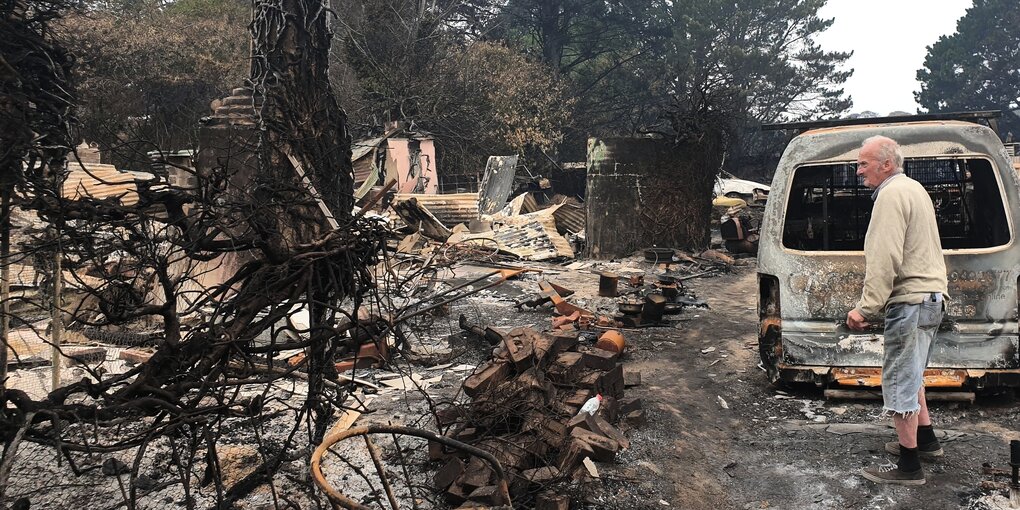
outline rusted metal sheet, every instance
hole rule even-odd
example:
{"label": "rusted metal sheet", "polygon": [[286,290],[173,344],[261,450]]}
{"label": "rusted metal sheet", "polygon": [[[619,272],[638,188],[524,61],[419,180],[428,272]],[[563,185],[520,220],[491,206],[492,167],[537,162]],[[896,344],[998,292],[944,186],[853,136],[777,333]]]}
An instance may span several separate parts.
{"label": "rusted metal sheet", "polygon": [[372,177],[375,172],[375,167],[374,158],[370,157],[366,157],[353,161],[353,168],[355,183],[355,187],[359,186]]}
{"label": "rusted metal sheet", "polygon": [[518,158],[517,154],[510,156],[490,156],[487,162],[484,175],[479,190],[479,204],[478,208],[480,214],[494,214],[505,206],[513,188],[514,180]]}
{"label": "rusted metal sheet", "polygon": [[392,208],[407,224],[417,227],[422,234],[430,238],[441,242],[447,240],[450,236],[452,232],[445,224],[434,215],[429,208],[420,203],[417,196],[412,196],[404,200],[398,200],[393,203]]}
{"label": "rusted metal sheet", "polygon": [[[493,219],[531,213],[540,209],[536,199],[533,193],[525,193],[517,196],[512,199],[499,211],[490,217]],[[490,216],[483,216],[484,219]]]}
{"label": "rusted metal sheet", "polygon": [[413,197],[443,223],[451,227],[461,223],[465,223],[478,218],[478,195],[474,193],[444,194],[412,194],[398,193],[395,197],[396,202],[408,200]]}
{"label": "rusted metal sheet", "polygon": [[450,237],[449,242],[474,242],[485,245],[495,242],[500,251],[512,254],[523,260],[537,261],[561,258],[574,258],[574,252],[569,242],[557,233],[554,215],[555,207],[524,215],[504,217],[493,225],[493,231],[474,234],[458,233]]}
{"label": "rusted metal sheet", "polygon": [[564,300],[557,290],[557,287],[546,281],[540,281],[539,285],[542,295],[550,299],[559,314],[567,316],[577,313],[583,316],[593,317],[594,313],[588,310],[576,306]]}
{"label": "rusted metal sheet", "polygon": [[580,232],[585,229],[586,218],[584,204],[578,200],[560,195],[553,197],[552,202],[562,205],[553,213],[557,223],[557,227],[561,234],[575,234]]}
{"label": "rusted metal sheet", "polygon": [[387,137],[377,137],[357,141],[352,144],[352,165],[356,192],[355,198],[360,199],[367,195],[371,187],[376,185],[380,179],[380,170],[378,162],[378,150],[385,141]]}
{"label": "rusted metal sheet", "polygon": [[[877,387],[881,385],[882,369],[877,367],[838,367],[832,369],[830,373],[834,384],[846,386]],[[963,386],[967,379],[967,370],[939,369],[924,370],[923,381],[925,388],[957,388]]]}
{"label": "rusted metal sheet", "polygon": [[[992,131],[982,126],[959,122],[928,122],[920,123],[814,130],[794,139],[787,148],[774,177],[771,193],[762,224],[759,252],[759,272],[762,278],[773,277],[778,281],[778,303],[771,303],[782,315],[759,313],[781,331],[781,340],[774,347],[775,361],[786,368],[814,366],[847,367],[880,367],[883,344],[880,322],[876,330],[863,333],[851,331],[844,324],[846,313],[856,305],[862,290],[865,269],[863,251],[801,251],[783,247],[784,221],[795,169],[802,164],[823,161],[855,162],[860,144],[868,137],[881,134],[899,141],[907,158],[915,157],[972,155],[990,160],[1001,190],[1012,241],[993,248],[944,250],[949,283],[946,314],[932,353],[930,366],[941,369],[1020,369],[1018,353],[1018,283],[1020,276],[1020,243],[1017,239],[1020,222],[1020,184],[1001,143]],[[763,289],[762,311],[770,300]]]}
{"label": "rusted metal sheet", "polygon": [[706,150],[696,151],[676,147],[670,141],[650,138],[599,139],[593,138],[588,141],[586,208],[586,240],[589,257],[602,259],[626,256],[638,250],[654,245],[685,249],[703,249],[708,246],[713,174],[705,169],[717,168],[720,163],[714,152]]}

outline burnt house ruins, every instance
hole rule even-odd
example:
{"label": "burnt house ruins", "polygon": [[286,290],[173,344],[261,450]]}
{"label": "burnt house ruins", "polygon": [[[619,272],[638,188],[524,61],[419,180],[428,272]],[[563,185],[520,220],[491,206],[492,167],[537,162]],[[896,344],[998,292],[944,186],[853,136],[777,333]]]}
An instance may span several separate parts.
{"label": "burnt house ruins", "polygon": [[[554,18],[538,34],[509,24],[503,32],[535,39],[507,45],[489,23],[521,23],[526,16],[497,5],[254,1],[238,22],[248,27],[242,56],[248,74],[218,88],[205,118],[167,140],[195,138],[193,146],[163,147],[129,128],[178,129],[160,124],[161,90],[139,93],[145,78],[117,81],[125,95],[150,101],[96,148],[76,117],[96,83],[75,87],[76,73],[103,54],[73,55],[60,36],[72,12],[87,18],[111,6],[16,0],[0,7],[0,417],[0,508],[307,508],[520,509],[815,506],[851,507],[873,496],[844,481],[860,443],[890,432],[884,424],[864,424],[874,405],[840,400],[873,396],[880,379],[878,335],[823,336],[858,292],[857,259],[870,216],[870,193],[855,177],[856,139],[825,151],[799,138],[792,145],[820,150],[815,158],[781,168],[774,189],[721,172],[748,120],[747,92],[686,82],[703,62],[670,62],[656,51],[701,57],[677,39],[623,43],[590,62],[578,46],[555,47]],[[995,136],[962,122],[957,129],[983,138],[982,153],[966,138],[942,145],[911,140],[905,171],[925,186],[935,206],[946,250],[990,267],[953,275],[946,346],[935,351],[939,369],[925,375],[934,393],[962,405],[945,410],[946,438],[990,463],[965,475],[955,457],[939,475],[942,500],[975,502],[1005,488],[992,454],[1016,417],[1009,399],[984,409],[992,424],[969,408],[983,391],[1002,392],[1017,385],[1015,268],[1004,262],[1015,252],[1017,184],[1003,176]],[[597,87],[616,70],[635,80],[642,75],[669,76],[630,94]],[[169,1],[152,12],[175,12],[184,27],[210,16],[205,6]],[[614,9],[572,13],[597,32],[622,21]],[[176,74],[152,64],[166,75],[166,104],[199,67]],[[399,44],[349,65],[374,37]],[[793,470],[820,488],[809,494],[787,483]],[[382,127],[368,121],[381,109],[403,118]],[[358,87],[360,79],[378,88],[363,96],[337,86]],[[645,21],[681,26],[663,10]],[[961,352],[996,355],[985,367]],[[443,158],[457,144],[471,154]],[[905,133],[920,124],[900,118]]]}

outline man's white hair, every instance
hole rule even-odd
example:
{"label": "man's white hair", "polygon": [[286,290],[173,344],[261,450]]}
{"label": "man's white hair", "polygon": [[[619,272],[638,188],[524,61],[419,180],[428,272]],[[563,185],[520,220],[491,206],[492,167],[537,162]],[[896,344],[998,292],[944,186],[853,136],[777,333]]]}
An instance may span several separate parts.
{"label": "man's white hair", "polygon": [[862,148],[872,143],[876,144],[877,156],[880,163],[885,160],[889,160],[893,163],[896,173],[903,172],[903,166],[904,158],[902,152],[898,143],[890,138],[879,135],[867,138],[862,144]]}

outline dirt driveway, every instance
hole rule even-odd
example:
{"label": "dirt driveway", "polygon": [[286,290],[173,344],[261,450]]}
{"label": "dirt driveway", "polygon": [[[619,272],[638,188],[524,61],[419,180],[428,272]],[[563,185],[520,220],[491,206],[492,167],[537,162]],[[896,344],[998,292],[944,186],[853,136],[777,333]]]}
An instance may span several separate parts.
{"label": "dirt driveway", "polygon": [[753,265],[720,277],[696,280],[690,284],[712,308],[689,313],[681,329],[656,328],[629,335],[630,353],[625,368],[642,372],[643,385],[628,389],[628,396],[642,397],[650,421],[646,427],[632,431],[632,448],[620,454],[615,465],[603,468],[603,489],[588,498],[592,508],[631,509],[680,507],[685,509],[774,508],[791,509],[870,508],[895,509],[995,508],[1005,492],[982,490],[979,483],[993,478],[982,473],[982,463],[1008,469],[1008,440],[1020,438],[1018,408],[1012,395],[979,397],[976,404],[933,403],[933,418],[945,444],[946,456],[936,463],[926,463],[927,485],[913,488],[876,486],[856,474],[863,466],[896,460],[883,452],[883,441],[895,439],[890,420],[880,417],[880,401],[826,401],[818,389],[780,390],[768,384],[758,365],[756,346],[756,278]]}

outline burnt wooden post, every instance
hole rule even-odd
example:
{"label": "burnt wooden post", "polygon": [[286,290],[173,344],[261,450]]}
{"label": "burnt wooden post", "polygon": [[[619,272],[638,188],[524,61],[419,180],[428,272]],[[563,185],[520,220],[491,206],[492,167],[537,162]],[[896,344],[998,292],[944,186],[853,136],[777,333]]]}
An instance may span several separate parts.
{"label": "burnt wooden post", "polygon": [[3,186],[0,190],[0,301],[1,312],[0,321],[0,359],[0,402],[4,401],[4,390],[6,386],[9,342],[10,284],[10,216],[11,208],[10,204],[12,191],[11,186]]}

